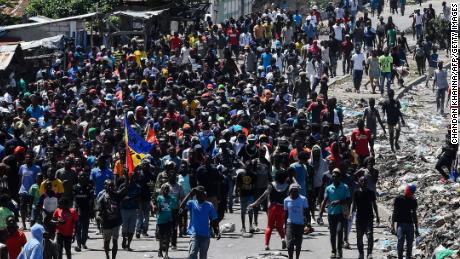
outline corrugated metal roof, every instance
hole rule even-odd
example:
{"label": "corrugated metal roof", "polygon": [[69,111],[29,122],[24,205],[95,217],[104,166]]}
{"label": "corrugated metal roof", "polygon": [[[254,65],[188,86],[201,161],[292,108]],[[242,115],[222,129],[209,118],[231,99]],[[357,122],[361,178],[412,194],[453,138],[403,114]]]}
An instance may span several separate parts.
{"label": "corrugated metal roof", "polygon": [[48,21],[31,23],[19,24],[1,27],[0,26],[0,31],[8,31],[25,28],[32,27],[40,26],[42,25],[56,23],[65,21],[80,20],[96,16],[98,14],[96,12],[85,14],[84,15],[74,16]]}
{"label": "corrugated metal roof", "polygon": [[12,60],[15,53],[16,52],[2,52],[4,53],[0,53],[0,71],[4,70],[8,67]]}
{"label": "corrugated metal roof", "polygon": [[148,11],[130,11],[132,10],[120,11],[114,12],[113,15],[122,15],[129,16],[135,18],[145,19],[149,19],[155,16],[157,16],[169,9],[162,9],[164,10]]}

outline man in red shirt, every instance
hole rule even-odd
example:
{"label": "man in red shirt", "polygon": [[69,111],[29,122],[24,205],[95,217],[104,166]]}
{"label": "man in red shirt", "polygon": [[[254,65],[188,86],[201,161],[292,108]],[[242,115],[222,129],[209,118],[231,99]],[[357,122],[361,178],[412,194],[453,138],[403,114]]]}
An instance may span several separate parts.
{"label": "man in red shirt", "polygon": [[79,217],[78,214],[74,208],[71,208],[71,201],[65,197],[62,197],[59,202],[59,206],[53,214],[53,219],[57,224],[57,243],[59,247],[59,258],[62,258],[63,248],[65,248],[66,252],[67,259],[71,259],[71,250],[72,238],[74,233],[75,227]]}
{"label": "man in red shirt", "polygon": [[179,37],[177,32],[175,32],[173,37],[170,40],[170,48],[171,52],[172,50],[179,51],[182,45],[182,41]]}
{"label": "man in red shirt", "polygon": [[8,252],[9,258],[10,259],[16,259],[20,253],[23,247],[27,242],[27,240],[26,236],[23,231],[19,230],[15,219],[14,216],[11,216],[6,219],[8,233],[8,237],[5,244],[6,244]]}
{"label": "man in red shirt", "polygon": [[371,141],[371,131],[367,128],[365,128],[363,119],[359,119],[357,125],[358,128],[353,130],[351,135],[352,147],[355,151],[358,156],[358,160],[360,168],[363,165],[364,159],[370,155],[369,144],[370,139]]}
{"label": "man in red shirt", "polygon": [[231,28],[227,31],[228,41],[229,45],[230,44],[232,52],[235,54],[236,60],[238,60],[239,54],[239,34],[237,30],[233,27],[229,27]]}
{"label": "man in red shirt", "polygon": [[352,70],[351,64],[351,60],[352,52],[354,48],[352,41],[351,43],[350,35],[347,34],[345,37],[345,40],[342,42],[341,47],[343,55],[343,63],[342,61],[343,69],[343,74],[345,75],[351,72]]}

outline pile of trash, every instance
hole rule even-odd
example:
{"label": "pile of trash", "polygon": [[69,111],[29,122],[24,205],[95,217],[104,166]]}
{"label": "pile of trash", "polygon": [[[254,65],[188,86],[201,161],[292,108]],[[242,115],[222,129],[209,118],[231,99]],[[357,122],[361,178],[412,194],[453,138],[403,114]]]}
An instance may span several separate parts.
{"label": "pile of trash", "polygon": [[[412,98],[400,100],[407,127],[402,127],[400,141],[401,149],[395,154],[391,152],[389,141],[384,137],[378,140],[374,146],[377,161],[376,168],[380,171],[379,190],[379,203],[385,205],[391,217],[394,198],[402,193],[407,184],[415,184],[417,188],[416,196],[418,203],[418,216],[420,228],[420,235],[414,243],[413,258],[458,258],[458,252],[460,245],[460,178],[452,180],[445,184],[440,182],[440,176],[435,167],[447,130],[447,119],[433,112],[433,106],[426,108],[428,100],[422,103],[424,93],[420,93],[420,98]],[[362,112],[367,104],[362,100],[351,105],[345,104],[348,109],[344,111],[344,124],[350,127],[344,130],[345,134],[350,133],[358,118],[362,117]],[[387,228],[389,240],[380,240],[377,246],[389,258],[396,258],[396,236],[392,237]],[[379,126],[379,133],[383,133]],[[440,250],[445,252],[439,254]]]}

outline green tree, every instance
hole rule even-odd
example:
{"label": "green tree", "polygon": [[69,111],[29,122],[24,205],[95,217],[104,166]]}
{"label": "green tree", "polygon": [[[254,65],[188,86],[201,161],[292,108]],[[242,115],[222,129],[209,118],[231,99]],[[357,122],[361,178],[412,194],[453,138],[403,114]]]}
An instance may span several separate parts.
{"label": "green tree", "polygon": [[105,13],[111,11],[122,2],[119,0],[69,0],[65,1],[59,0],[31,0],[28,7],[27,6],[26,13],[29,15],[41,15],[52,18],[60,18],[77,15],[85,14],[91,12],[97,11]]}

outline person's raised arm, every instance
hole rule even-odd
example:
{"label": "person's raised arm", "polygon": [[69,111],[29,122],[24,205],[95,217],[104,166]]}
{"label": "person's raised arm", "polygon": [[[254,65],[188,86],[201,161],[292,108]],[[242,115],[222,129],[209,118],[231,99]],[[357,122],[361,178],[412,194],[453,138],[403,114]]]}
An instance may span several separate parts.
{"label": "person's raised arm", "polygon": [[196,190],[194,187],[185,197],[181,203],[179,207],[180,210],[184,209],[186,204],[189,199],[195,195],[196,191]]}

